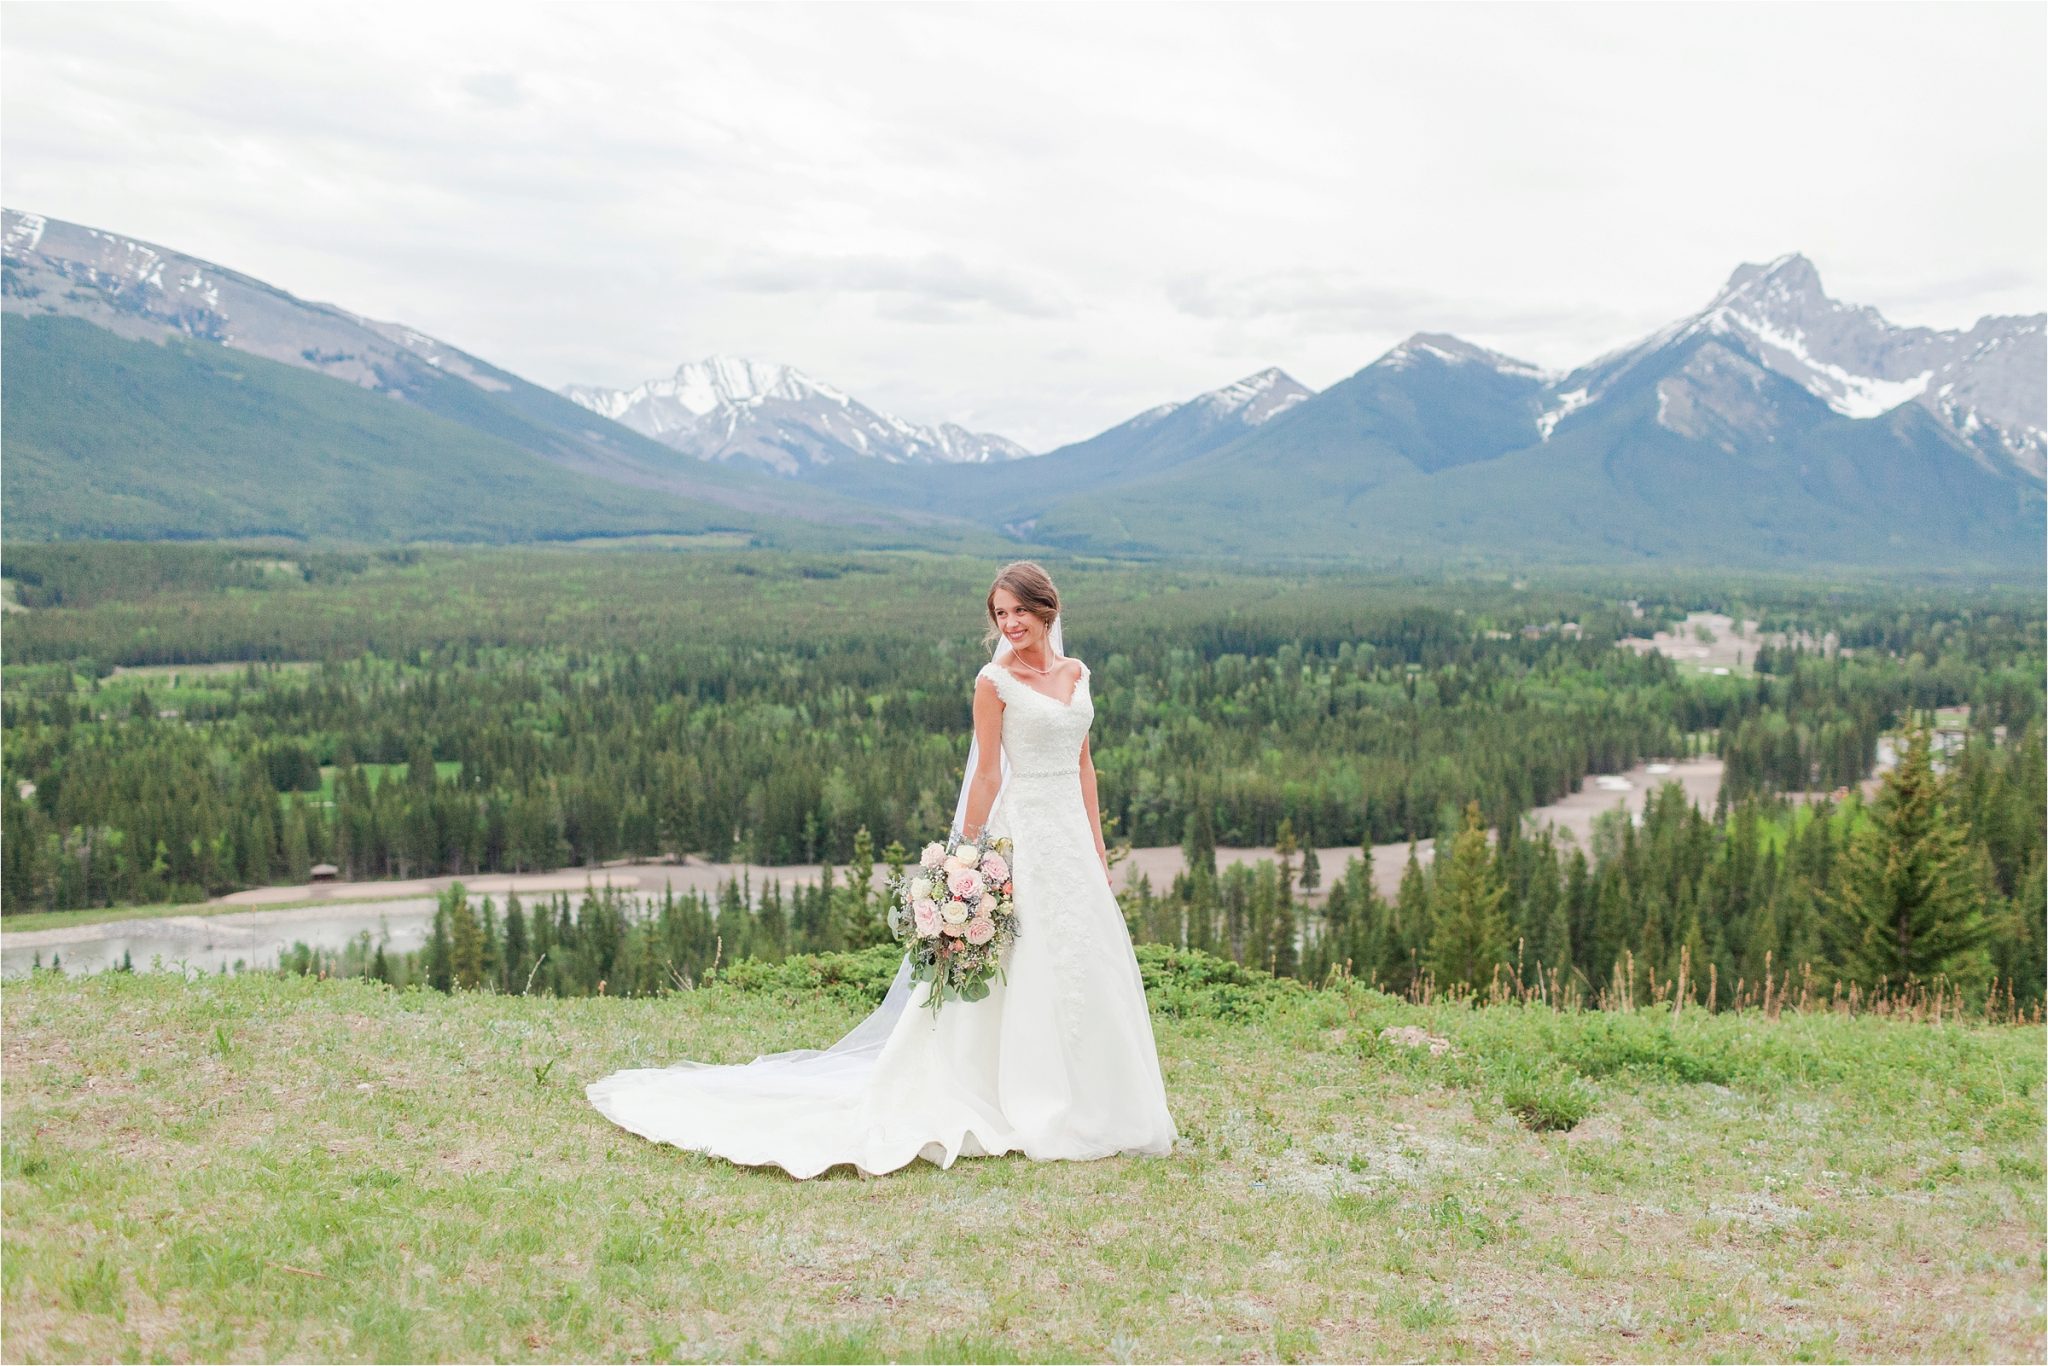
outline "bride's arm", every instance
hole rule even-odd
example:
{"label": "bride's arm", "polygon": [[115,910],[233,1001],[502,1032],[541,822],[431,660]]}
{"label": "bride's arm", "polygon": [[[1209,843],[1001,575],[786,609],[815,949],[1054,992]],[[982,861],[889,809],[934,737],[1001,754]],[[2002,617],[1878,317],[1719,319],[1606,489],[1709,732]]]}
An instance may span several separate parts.
{"label": "bride's arm", "polygon": [[1108,861],[1099,812],[1096,775],[1091,756],[1088,739],[1084,738],[1079,758],[1081,781],[1086,807],[1094,833],[1096,847],[1107,876],[1108,870]]}
{"label": "bride's arm", "polygon": [[977,679],[973,704],[973,720],[978,759],[976,770],[972,777],[963,820],[963,834],[972,839],[981,835],[1001,786],[1001,735],[1003,704],[992,681],[984,676]]}

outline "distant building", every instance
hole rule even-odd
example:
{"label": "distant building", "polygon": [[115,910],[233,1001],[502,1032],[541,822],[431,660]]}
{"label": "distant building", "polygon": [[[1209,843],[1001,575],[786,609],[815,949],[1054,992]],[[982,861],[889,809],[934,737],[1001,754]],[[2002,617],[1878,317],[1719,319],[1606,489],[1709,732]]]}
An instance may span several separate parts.
{"label": "distant building", "polygon": [[321,863],[313,866],[310,871],[310,882],[334,881],[338,878],[339,870],[337,866],[330,863]]}

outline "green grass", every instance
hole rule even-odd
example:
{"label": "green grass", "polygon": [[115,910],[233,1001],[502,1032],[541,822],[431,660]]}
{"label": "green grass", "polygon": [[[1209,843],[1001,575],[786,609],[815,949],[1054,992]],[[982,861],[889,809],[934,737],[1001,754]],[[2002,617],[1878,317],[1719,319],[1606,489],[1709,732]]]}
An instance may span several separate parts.
{"label": "green grass", "polygon": [[[398,993],[353,979],[36,974],[4,992],[4,1343],[5,1359],[800,1359],[2041,1359],[2043,1352],[2043,1031],[1827,1017],[1557,1015],[1538,1008],[1416,1007],[1357,987],[1319,992],[1147,948],[1160,1053],[1183,1142],[1170,1157],[1073,1164],[978,1158],[863,1181],[843,1168],[806,1184],[648,1143],[611,1126],[586,1104],[581,1085],[614,1068],[694,1058],[725,1062],[830,1040],[867,1009],[871,955],[799,964],[670,998],[563,1000]],[[1441,1057],[1380,1038],[1389,1025],[1417,1025],[1452,1042]],[[1582,1111],[1569,1130],[1517,1117],[1524,1100],[1542,1117]]]}

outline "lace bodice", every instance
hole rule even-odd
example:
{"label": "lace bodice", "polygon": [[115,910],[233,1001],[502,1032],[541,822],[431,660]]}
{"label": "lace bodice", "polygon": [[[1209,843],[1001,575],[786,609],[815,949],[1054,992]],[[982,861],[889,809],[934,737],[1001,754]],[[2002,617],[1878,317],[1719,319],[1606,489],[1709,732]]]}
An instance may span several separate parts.
{"label": "lace bodice", "polygon": [[1002,742],[1014,778],[1078,776],[1080,751],[1095,714],[1089,694],[1090,676],[1084,661],[1070,701],[1065,703],[1031,687],[993,660],[982,667],[981,675],[990,678],[1005,705],[1002,721]]}

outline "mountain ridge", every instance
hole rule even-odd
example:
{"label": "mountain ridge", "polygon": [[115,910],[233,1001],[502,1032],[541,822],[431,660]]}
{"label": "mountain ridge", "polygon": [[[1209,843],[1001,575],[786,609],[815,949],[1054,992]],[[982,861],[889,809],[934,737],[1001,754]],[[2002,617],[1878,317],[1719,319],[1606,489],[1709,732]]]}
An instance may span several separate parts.
{"label": "mountain ridge", "polygon": [[[107,499],[114,534],[218,534],[221,507],[287,507],[237,488],[184,489],[107,441],[147,439],[228,481],[333,479],[363,440],[445,467],[422,500],[460,498],[464,480],[509,488],[519,515],[466,521],[472,535],[548,535],[545,525],[763,526],[793,516],[833,533],[923,543],[998,533],[1012,545],[1123,554],[1678,556],[1746,563],[1775,556],[1830,563],[2039,563],[2043,496],[2044,315],[1987,315],[1967,329],[1896,328],[1875,309],[1830,299],[1812,262],[1798,252],[1737,267],[1703,308],[1567,371],[1551,370],[1441,331],[1417,331],[1321,393],[1270,366],[1040,455],[949,423],[920,428],[781,363],[717,354],[629,390],[538,386],[404,323],[374,320],[158,245],[11,209],[0,215],[0,284],[11,360],[31,337],[98,406],[87,412],[63,391],[9,393],[10,422],[35,435],[8,490],[15,527],[37,527],[38,502],[86,490]],[[217,393],[225,369],[192,352],[182,366],[155,366],[39,324],[63,319],[121,340],[215,344],[436,418],[371,440],[347,402],[265,377],[270,406],[224,405],[257,424],[303,408],[334,428],[290,433],[300,457],[287,467],[209,465],[209,441],[254,451],[262,432],[220,429],[177,386]],[[94,386],[93,355],[142,387]],[[101,524],[87,511],[46,521],[58,536]],[[529,456],[574,478],[566,484],[524,466]],[[177,414],[182,425],[151,427],[149,408]],[[635,508],[620,488],[664,499]],[[100,480],[118,466],[128,485]]]}
{"label": "mountain ridge", "polygon": [[797,475],[807,467],[850,458],[877,459],[889,464],[962,464],[1027,458],[1031,452],[1004,437],[971,432],[955,423],[922,426],[868,407],[845,392],[780,363],[714,354],[702,361],[683,363],[673,374],[621,389],[566,384],[557,391],[571,400],[680,451],[708,461],[753,460],[782,475]]}

